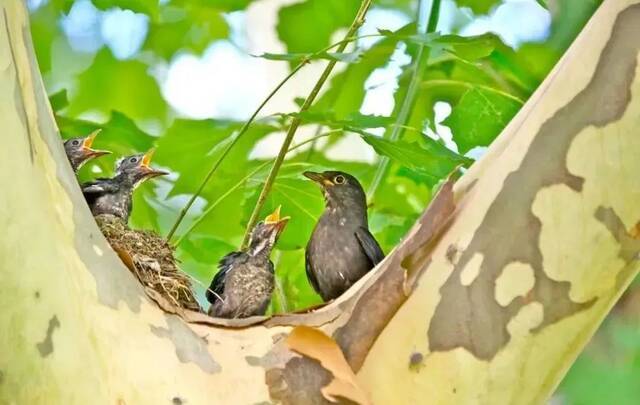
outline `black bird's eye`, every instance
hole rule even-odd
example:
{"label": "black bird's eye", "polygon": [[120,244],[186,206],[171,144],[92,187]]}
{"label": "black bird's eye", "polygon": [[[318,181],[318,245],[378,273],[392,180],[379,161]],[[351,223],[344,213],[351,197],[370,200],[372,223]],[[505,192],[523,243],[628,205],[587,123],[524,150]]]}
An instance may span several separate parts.
{"label": "black bird's eye", "polygon": [[80,145],[80,141],[78,140],[73,140],[71,144],[73,145],[71,146],[78,146]]}
{"label": "black bird's eye", "polygon": [[346,180],[344,176],[340,175],[338,175],[334,178],[334,182],[337,184],[344,184]]}
{"label": "black bird's eye", "polygon": [[137,162],[137,158],[134,157],[130,159],[131,164],[132,163],[136,163]]}

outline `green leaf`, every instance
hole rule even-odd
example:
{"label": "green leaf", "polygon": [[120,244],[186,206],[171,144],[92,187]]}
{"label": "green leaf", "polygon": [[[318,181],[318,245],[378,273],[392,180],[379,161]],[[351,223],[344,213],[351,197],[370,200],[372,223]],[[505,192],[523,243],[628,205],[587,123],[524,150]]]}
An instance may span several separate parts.
{"label": "green leaf", "polygon": [[441,36],[434,40],[434,46],[439,46],[448,51],[465,60],[472,62],[489,56],[501,42],[496,35],[490,33],[477,36],[464,37],[457,35],[447,35]]}
{"label": "green leaf", "polygon": [[305,60],[309,61],[318,60],[332,60],[347,63],[354,63],[359,62],[362,56],[362,51],[357,51],[355,52],[342,53],[330,52],[325,52],[309,54],[301,53],[289,53],[281,54],[265,53],[257,56],[269,60],[286,61],[295,62],[298,64]]}
{"label": "green leaf", "polygon": [[51,0],[49,3],[54,7],[56,11],[59,11],[64,13],[67,14],[70,10],[74,3],[74,0]]}
{"label": "green leaf", "polygon": [[490,11],[492,7],[500,3],[500,0],[456,0],[459,7],[469,7],[476,14],[486,14]]}
{"label": "green leaf", "polygon": [[502,42],[495,34],[489,33],[476,36],[442,35],[435,33],[428,33],[408,34],[400,32],[394,32],[387,30],[379,30],[380,34],[386,37],[426,46],[438,50],[444,50],[454,54],[463,59],[469,61],[474,61],[485,57],[491,54]]}
{"label": "green leaf", "polygon": [[194,5],[198,7],[207,7],[221,11],[225,12],[229,12],[243,10],[247,8],[254,0],[172,0],[171,3],[182,7],[189,5]]}
{"label": "green leaf", "polygon": [[51,70],[52,48],[53,43],[56,38],[60,37],[60,33],[57,22],[58,12],[52,3],[44,5],[30,15],[30,24],[34,47],[41,73],[46,73]]}
{"label": "green leaf", "polygon": [[283,7],[279,12],[279,17],[277,29],[279,39],[285,43],[288,52],[295,53],[311,53],[324,48],[328,45],[332,35],[340,28],[347,27],[352,21],[360,4],[360,0],[306,0],[306,1]]}
{"label": "green leaf", "polygon": [[[158,148],[154,159],[179,175],[169,196],[188,194],[195,192],[224,148],[231,142],[233,134],[241,127],[238,122],[218,120],[197,120],[177,119],[158,142]],[[229,180],[242,178],[249,169],[246,159],[254,145],[258,140],[276,128],[264,125],[253,125],[238,142],[232,150],[216,175],[209,184],[206,190],[214,189],[218,180],[222,180],[224,172],[233,171],[234,175]],[[228,183],[225,178],[221,183]]]}
{"label": "green leaf", "polygon": [[464,154],[476,146],[487,146],[492,142],[518,111],[522,105],[519,101],[503,93],[492,91],[482,88],[472,88],[465,93],[458,104],[454,107],[451,114],[443,123],[451,128],[454,140],[458,146],[460,153]]}
{"label": "green leaf", "polygon": [[165,59],[170,59],[178,50],[187,49],[200,55],[214,40],[227,38],[229,34],[228,24],[219,10],[188,3],[182,8],[169,5],[162,8],[160,12],[159,21],[150,25],[150,29],[145,44],[145,49],[150,49]]}
{"label": "green leaf", "polygon": [[49,96],[49,102],[55,114],[56,113],[65,108],[68,104],[67,91],[63,89],[54,94]]}
{"label": "green leaf", "polygon": [[134,12],[147,14],[153,19],[157,18],[159,1],[157,0],[92,0],[93,5],[99,9],[104,10],[117,7],[130,10]]}
{"label": "green leaf", "polygon": [[392,141],[373,135],[362,135],[363,139],[374,148],[378,154],[391,158],[406,167],[421,174],[437,179],[441,178],[447,175],[459,165],[469,166],[473,161],[451,151],[441,144],[424,135],[418,142]]}
{"label": "green leaf", "polygon": [[137,60],[117,61],[107,49],[103,49],[97,55],[92,65],[78,76],[77,91],[70,93],[70,100],[68,115],[73,117],[89,111],[99,111],[107,114],[112,110],[117,110],[134,120],[141,119],[157,119],[164,120],[167,108],[156,80],[149,75],[149,66]]}
{"label": "green leaf", "polygon": [[548,9],[548,0],[536,0],[537,3],[542,7],[546,9]]}
{"label": "green leaf", "polygon": [[343,119],[338,119],[333,112],[326,112],[306,111],[302,113],[291,113],[286,115],[290,117],[298,117],[302,119],[303,123],[307,124],[311,123],[320,124],[333,128],[341,128],[352,131],[356,131],[362,129],[385,127],[394,123],[394,117],[370,115],[362,114],[358,112],[350,114]]}
{"label": "green leaf", "polygon": [[554,9],[550,37],[548,41],[550,45],[563,52],[573,41],[595,11],[602,2],[602,0],[564,0],[557,2],[557,7],[555,11]]}

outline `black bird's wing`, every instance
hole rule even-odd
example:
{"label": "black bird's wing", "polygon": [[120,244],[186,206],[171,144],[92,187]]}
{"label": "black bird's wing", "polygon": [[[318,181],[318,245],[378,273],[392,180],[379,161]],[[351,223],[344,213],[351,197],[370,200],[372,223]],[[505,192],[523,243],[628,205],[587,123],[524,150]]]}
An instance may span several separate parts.
{"label": "black bird's wing", "polygon": [[236,262],[244,253],[242,252],[231,252],[221,259],[218,265],[219,270],[215,275],[209,287],[206,292],[206,299],[212,304],[214,303],[222,297],[224,293],[226,277]]}
{"label": "black bird's wing", "polygon": [[307,248],[305,254],[305,268],[307,277],[310,283],[314,290],[318,293],[320,293],[320,290],[318,282],[316,277],[312,270],[310,260],[310,250],[311,249]]}
{"label": "black bird's wing", "polygon": [[81,186],[83,194],[88,195],[93,194],[97,194],[114,193],[118,191],[120,187],[117,182],[109,181],[112,179],[97,179],[97,180],[85,183]]}
{"label": "black bird's wing", "polygon": [[91,207],[99,197],[106,194],[110,194],[115,193],[119,191],[119,184],[116,182],[110,180],[112,179],[101,179],[97,179],[97,180],[81,184],[81,188],[85,199]]}
{"label": "black bird's wing", "polygon": [[366,255],[369,259],[374,267],[385,258],[384,254],[378,243],[374,237],[367,228],[363,227],[359,227],[355,233],[356,237],[358,240]]}

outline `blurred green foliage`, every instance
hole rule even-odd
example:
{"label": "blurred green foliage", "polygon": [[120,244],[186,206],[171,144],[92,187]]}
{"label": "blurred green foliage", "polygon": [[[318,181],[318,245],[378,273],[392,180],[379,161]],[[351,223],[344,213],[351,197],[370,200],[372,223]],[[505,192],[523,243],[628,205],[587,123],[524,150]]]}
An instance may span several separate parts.
{"label": "blurred green foliage", "polygon": [[[515,50],[491,34],[463,38],[455,33],[469,20],[496,9],[499,0],[458,0],[453,31],[450,35],[416,33],[417,0],[378,0],[373,6],[405,15],[412,22],[396,31],[380,30],[377,42],[366,48],[357,40],[344,55],[328,51],[315,55],[314,59],[334,59],[345,65],[331,79],[310,111],[302,115],[304,126],[315,128],[317,135],[332,131],[321,141],[313,143],[313,153],[299,149],[289,154],[264,207],[262,216],[279,205],[292,218],[273,255],[279,287],[273,299],[271,312],[296,310],[321,301],[308,284],[304,270],[304,246],[324,203],[317,188],[299,175],[304,170],[339,169],[355,174],[367,189],[378,164],[336,160],[326,151],[346,134],[357,134],[380,155],[391,158],[391,167],[376,194],[370,197],[370,221],[372,230],[386,252],[390,252],[428,204],[434,187],[457,166],[468,167],[474,161],[463,154],[490,144],[538,86],[596,8],[600,0],[537,1],[551,10],[552,24],[547,40],[522,44]],[[95,146],[115,153],[83,167],[80,179],[110,174],[117,157],[157,147],[154,163],[170,170],[174,175],[144,185],[136,192],[132,225],[166,234],[182,208],[243,122],[219,119],[195,120],[179,116],[167,103],[155,71],[184,54],[201,55],[213,42],[230,40],[229,12],[245,10],[253,5],[252,0],[93,0],[93,5],[102,10],[123,9],[146,14],[149,27],[138,53],[120,60],[104,45],[92,50],[73,50],[59,20],[70,12],[74,0],[49,0],[32,11],[31,27],[38,59],[63,138],[78,136],[102,127]],[[257,142],[286,128],[295,111],[283,111],[278,115],[260,118],[239,141],[205,189],[176,233],[177,251],[183,269],[202,284],[208,284],[221,257],[238,246],[271,161],[250,157]],[[576,363],[557,395],[568,404],[635,403],[640,395],[640,338],[638,326],[613,316],[582,357]],[[265,53],[266,59],[285,60],[292,66],[332,43],[338,32],[349,25],[359,4],[359,0],[302,0],[279,8],[275,30],[287,54]],[[397,106],[405,97],[420,45],[429,48],[429,57],[416,94],[416,104],[406,122],[396,122],[396,116],[378,117],[359,113],[368,90],[365,83],[375,70],[388,66],[395,51],[401,50],[413,60],[401,66],[394,98]],[[450,150],[436,132],[434,106],[439,102],[449,103],[453,111],[442,124],[450,127],[457,150]],[[370,134],[373,129],[401,125],[405,130],[401,139],[394,141]],[[282,78],[272,77],[273,86]]]}

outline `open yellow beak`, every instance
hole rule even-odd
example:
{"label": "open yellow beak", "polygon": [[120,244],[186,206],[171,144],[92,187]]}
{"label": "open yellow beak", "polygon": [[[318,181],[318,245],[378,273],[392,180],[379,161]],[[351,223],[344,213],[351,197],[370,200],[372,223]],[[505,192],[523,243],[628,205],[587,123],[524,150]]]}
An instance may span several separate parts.
{"label": "open yellow beak", "polygon": [[273,225],[281,231],[286,225],[290,217],[281,217],[281,206],[278,206],[274,212],[266,217],[264,221],[265,225]]}
{"label": "open yellow beak", "polygon": [[267,224],[271,224],[276,223],[280,221],[280,216],[281,206],[278,206],[274,212],[269,215],[265,218],[265,223]]}
{"label": "open yellow beak", "polygon": [[101,131],[101,129],[97,129],[85,138],[82,144],[82,148],[85,155],[89,158],[95,158],[104,155],[110,154],[110,151],[92,149],[93,143],[96,137]]}
{"label": "open yellow beak", "polygon": [[161,170],[154,169],[150,167],[151,159],[155,151],[155,147],[144,154],[142,159],[140,163],[140,167],[144,169],[148,177],[153,177],[165,175],[169,175],[169,172]]}
{"label": "open yellow beak", "polygon": [[101,131],[101,129],[98,129],[94,131],[88,136],[84,139],[83,144],[82,146],[87,149],[90,149],[94,141],[97,136]]}
{"label": "open yellow beak", "polygon": [[144,154],[142,159],[141,164],[143,167],[150,168],[151,159],[155,152],[155,147]]}

